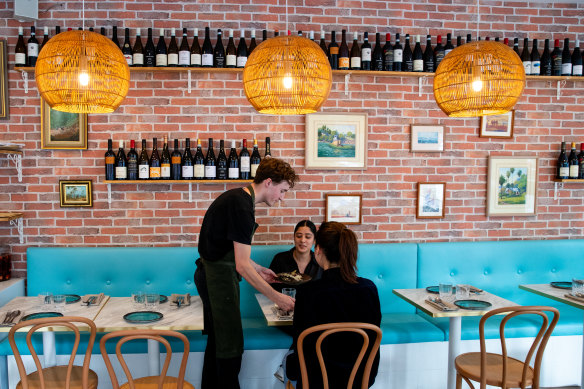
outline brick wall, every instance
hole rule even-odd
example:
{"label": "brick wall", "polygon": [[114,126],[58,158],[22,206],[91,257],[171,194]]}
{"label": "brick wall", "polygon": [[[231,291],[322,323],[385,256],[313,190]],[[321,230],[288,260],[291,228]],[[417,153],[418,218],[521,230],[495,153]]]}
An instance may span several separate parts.
{"label": "brick wall", "polygon": [[[18,22],[12,18],[12,1],[0,1],[0,35],[8,40],[10,119],[0,123],[0,140],[25,143],[23,181],[18,183],[15,169],[4,159],[0,161],[0,209],[25,211],[24,244],[19,244],[16,228],[0,223],[0,240],[13,253],[15,273],[24,274],[27,246],[196,245],[203,213],[214,198],[235,184],[193,185],[193,203],[188,202],[188,184],[113,184],[111,206],[107,201],[103,156],[108,140],[149,139],[168,134],[170,139],[191,137],[236,140],[258,138],[263,156],[263,138],[272,137],[272,155],[289,160],[300,174],[301,182],[280,206],[270,209],[262,205],[256,210],[260,227],[254,241],[261,244],[290,243],[293,224],[305,217],[319,223],[324,219],[324,193],[363,192],[363,225],[353,227],[363,242],[404,242],[409,241],[579,238],[584,230],[584,184],[567,184],[553,200],[555,163],[561,140],[583,142],[584,82],[568,81],[556,100],[556,85],[546,81],[529,80],[517,106],[513,139],[478,138],[479,119],[449,119],[435,105],[430,77],[418,95],[418,79],[392,76],[351,76],[347,96],[344,87],[344,76],[335,74],[332,92],[322,111],[366,112],[369,116],[368,147],[368,167],[366,171],[305,171],[304,166],[304,116],[268,116],[257,114],[246,101],[239,73],[193,73],[193,91],[187,92],[187,73],[132,73],[129,96],[113,115],[89,115],[88,150],[42,150],[40,146],[40,99],[31,73],[28,94],[24,90],[21,75],[12,69]],[[377,1],[289,0],[290,30],[338,30],[380,32],[419,34],[447,34],[476,36],[475,2]],[[285,1],[222,1],[190,2],[186,1],[115,1],[85,2],[86,27],[116,26],[132,28],[132,41],[137,27],[176,28],[205,28],[285,29]],[[544,38],[584,38],[584,4],[482,1],[480,35],[539,38],[541,53]],[[488,155],[532,155],[540,158],[537,217],[487,217],[485,211]],[[437,220],[416,219],[416,182],[447,181],[446,218]],[[81,1],[39,1],[38,35],[45,26],[80,27]],[[439,124],[445,126],[445,151],[441,153],[410,153],[410,124]],[[94,208],[59,208],[59,179],[91,179],[93,183]],[[27,38],[31,23],[23,23]]]}

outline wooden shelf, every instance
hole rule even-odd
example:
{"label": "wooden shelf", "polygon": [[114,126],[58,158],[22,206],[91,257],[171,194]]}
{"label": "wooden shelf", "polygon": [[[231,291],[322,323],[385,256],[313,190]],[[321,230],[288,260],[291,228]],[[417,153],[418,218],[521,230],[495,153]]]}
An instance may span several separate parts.
{"label": "wooden shelf", "polygon": [[22,155],[22,151],[20,150],[14,150],[0,149],[0,154],[10,154],[10,155],[14,154],[18,155]]}
{"label": "wooden shelf", "polygon": [[584,179],[554,179],[554,182],[565,183],[584,183]]}
{"label": "wooden shelf", "polygon": [[201,184],[207,184],[220,183],[218,184],[227,183],[250,183],[254,180],[235,179],[221,180],[164,180],[105,180],[101,182],[108,184],[190,184],[194,183]]}
{"label": "wooden shelf", "polygon": [[9,211],[11,212],[6,212],[0,211],[0,221],[10,221],[24,217],[22,212],[15,212]]}

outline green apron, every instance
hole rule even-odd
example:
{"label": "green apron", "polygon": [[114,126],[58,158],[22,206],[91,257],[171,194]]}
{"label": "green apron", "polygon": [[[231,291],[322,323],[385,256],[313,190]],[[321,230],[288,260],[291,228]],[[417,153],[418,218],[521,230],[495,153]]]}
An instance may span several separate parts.
{"label": "green apron", "polygon": [[[230,250],[224,257],[214,261],[206,261],[201,257],[205,272],[207,287],[210,303],[216,343],[216,354],[217,358],[232,358],[241,356],[243,353],[243,335],[240,310],[240,293],[239,284],[241,277],[236,269],[234,250]],[[255,194],[251,185],[247,187],[250,192],[255,214]],[[252,237],[258,227],[257,223],[253,228]]]}

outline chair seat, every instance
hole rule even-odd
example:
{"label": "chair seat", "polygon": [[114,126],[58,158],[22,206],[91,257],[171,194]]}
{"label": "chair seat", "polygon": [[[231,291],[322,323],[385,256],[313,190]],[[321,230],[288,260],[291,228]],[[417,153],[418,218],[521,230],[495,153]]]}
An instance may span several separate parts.
{"label": "chair seat", "polygon": [[[455,360],[455,367],[458,373],[479,383],[481,378],[480,357],[481,353],[477,352],[460,354]],[[493,386],[502,387],[503,356],[498,354],[486,353],[486,383]],[[522,376],[524,363],[514,358],[507,357],[507,363],[508,369],[506,387],[517,388],[521,387]],[[531,387],[533,378],[533,369],[528,366],[526,381],[526,387]]]}
{"label": "chair seat", "polygon": [[[68,366],[53,366],[55,367],[43,368],[43,374],[46,388],[65,388],[65,385]],[[82,374],[83,368],[80,366],[73,366],[71,374],[71,389],[82,388]],[[41,388],[38,370],[32,373],[27,375],[27,379],[29,387],[31,389]],[[96,389],[98,385],[98,378],[96,373],[90,369],[89,372],[88,382],[89,384],[88,389]],[[21,389],[23,383],[19,382],[16,387],[16,389]]]}
{"label": "chair seat", "polygon": [[[151,376],[139,378],[134,380],[135,388],[138,389],[159,389],[158,383],[159,377],[157,376]],[[166,376],[162,388],[163,389],[177,389],[177,383],[178,379],[176,377],[172,377]],[[183,381],[183,388],[188,389],[194,389],[194,386],[186,381]],[[130,388],[129,383],[126,383],[122,385],[121,384],[120,389],[126,389]]]}

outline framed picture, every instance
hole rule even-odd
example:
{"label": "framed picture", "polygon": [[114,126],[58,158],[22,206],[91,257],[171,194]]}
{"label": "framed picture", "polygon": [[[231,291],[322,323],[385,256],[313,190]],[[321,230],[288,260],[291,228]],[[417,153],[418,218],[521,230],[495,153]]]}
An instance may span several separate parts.
{"label": "framed picture", "polygon": [[424,218],[428,219],[435,218],[444,218],[445,214],[445,193],[446,183],[442,182],[429,182],[425,183],[418,183],[418,189],[417,210],[416,214],[417,218]]}
{"label": "framed picture", "polygon": [[440,152],[444,150],[444,126],[428,125],[411,125],[411,151],[414,152],[418,151],[429,152]]}
{"label": "framed picture", "polygon": [[0,67],[2,74],[0,77],[0,119],[9,119],[9,110],[8,87],[8,80],[7,73],[8,75],[7,62],[7,40],[0,40]]}
{"label": "framed picture", "polygon": [[77,113],[71,113],[54,110],[41,97],[41,149],[87,149],[87,114]]}
{"label": "framed picture", "polygon": [[59,180],[60,192],[60,207],[92,207],[92,184],[91,180],[81,180],[77,181],[69,180]]}
{"label": "framed picture", "polygon": [[362,224],[362,194],[326,194],[325,209],[325,221],[336,221],[347,225]]}
{"label": "framed picture", "polygon": [[513,134],[514,120],[514,109],[504,114],[496,115],[482,116],[481,119],[480,132],[479,136],[482,137],[505,138],[512,138]]}
{"label": "framed picture", "polygon": [[488,172],[487,205],[486,213],[490,216],[495,216],[536,215],[538,158],[534,157],[517,157],[493,156],[489,157]]}
{"label": "framed picture", "polygon": [[305,160],[305,169],[366,169],[367,165],[366,149],[367,145],[367,113],[315,113],[306,115]]}

